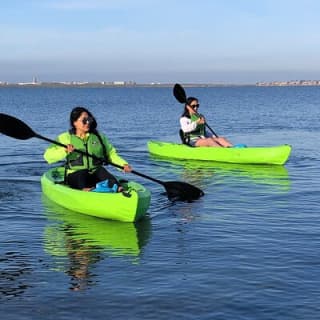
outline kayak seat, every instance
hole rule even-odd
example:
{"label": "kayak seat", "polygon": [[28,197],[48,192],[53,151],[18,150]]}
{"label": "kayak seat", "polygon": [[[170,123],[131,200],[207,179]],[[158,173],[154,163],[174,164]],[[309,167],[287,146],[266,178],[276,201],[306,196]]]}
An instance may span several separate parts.
{"label": "kayak seat", "polygon": [[182,129],[180,129],[179,132],[179,134],[182,144],[184,144],[190,147],[193,147],[189,145],[188,140],[189,140],[184,133]]}

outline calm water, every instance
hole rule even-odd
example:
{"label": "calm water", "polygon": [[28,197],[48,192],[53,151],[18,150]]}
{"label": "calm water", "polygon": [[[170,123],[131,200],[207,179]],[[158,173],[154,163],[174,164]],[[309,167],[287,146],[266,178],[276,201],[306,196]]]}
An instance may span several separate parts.
{"label": "calm water", "polygon": [[125,175],[147,186],[152,191],[152,202],[146,219],[137,224],[104,221],[71,212],[57,206],[42,196],[39,179],[48,166],[41,156],[48,143],[38,139],[16,140],[0,134],[0,253],[0,315],[2,319],[273,319],[320,319],[320,221],[319,217],[320,163],[319,108],[320,88],[244,88],[186,88],[188,94],[199,97],[201,105],[200,110],[206,115],[208,123],[219,134],[227,137],[235,143],[245,143],[251,146],[268,146],[286,143],[293,145],[292,155],[285,166],[264,166],[213,164],[194,162],[164,161],[148,155],[146,144],[149,139],[178,140],[178,119],[183,108],[175,101],[170,88],[110,88],[106,89],[64,88],[0,88],[0,112],[13,115],[28,123],[37,133],[50,138],[67,129],[69,112],[75,105],[85,105],[96,115],[101,131],[105,132],[123,157],[127,159],[136,170],[164,181],[177,180],[189,182],[203,189],[206,194],[201,200],[191,203],[169,203],[162,186],[133,175]]}

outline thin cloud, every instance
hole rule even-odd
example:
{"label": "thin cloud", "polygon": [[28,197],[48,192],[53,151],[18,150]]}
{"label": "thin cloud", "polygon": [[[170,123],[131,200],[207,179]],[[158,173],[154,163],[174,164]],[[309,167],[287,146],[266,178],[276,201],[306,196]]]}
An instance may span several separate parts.
{"label": "thin cloud", "polygon": [[61,1],[47,2],[45,5],[50,8],[64,10],[86,10],[109,9],[124,9],[122,8],[128,9],[133,8],[140,7],[144,8],[155,4],[149,1],[139,0],[141,1],[123,0],[117,0],[113,1],[103,0],[59,0]]}

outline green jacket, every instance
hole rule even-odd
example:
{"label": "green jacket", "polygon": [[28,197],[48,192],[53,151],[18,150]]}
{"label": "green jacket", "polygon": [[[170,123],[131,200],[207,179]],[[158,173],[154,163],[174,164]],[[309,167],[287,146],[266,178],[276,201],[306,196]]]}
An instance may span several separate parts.
{"label": "green jacket", "polygon": [[[44,154],[44,159],[50,164],[67,158],[69,168],[68,173],[69,173],[83,169],[87,169],[93,172],[98,167],[102,165],[102,162],[77,152],[73,152],[68,155],[65,148],[54,144],[51,144],[46,150]],[[104,150],[96,134],[91,133],[87,133],[86,137],[82,139],[75,135],[68,132],[64,132],[57,137],[56,141],[66,145],[71,144],[77,149],[96,156],[103,159],[104,157]],[[108,160],[121,166],[122,166],[128,163],[118,155],[116,150],[109,141],[105,135],[99,133],[106,150]]]}

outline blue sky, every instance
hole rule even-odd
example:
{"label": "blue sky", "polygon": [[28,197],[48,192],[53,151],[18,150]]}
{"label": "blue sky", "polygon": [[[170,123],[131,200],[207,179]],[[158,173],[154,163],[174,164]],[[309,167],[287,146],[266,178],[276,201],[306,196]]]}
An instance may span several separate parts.
{"label": "blue sky", "polygon": [[316,0],[137,0],[10,0],[1,2],[0,19],[0,81],[16,82],[21,81],[31,81],[34,75],[41,81],[135,81],[139,83],[160,82],[182,82],[187,83],[216,82],[249,83],[260,81],[308,79],[320,79],[320,1]]}

